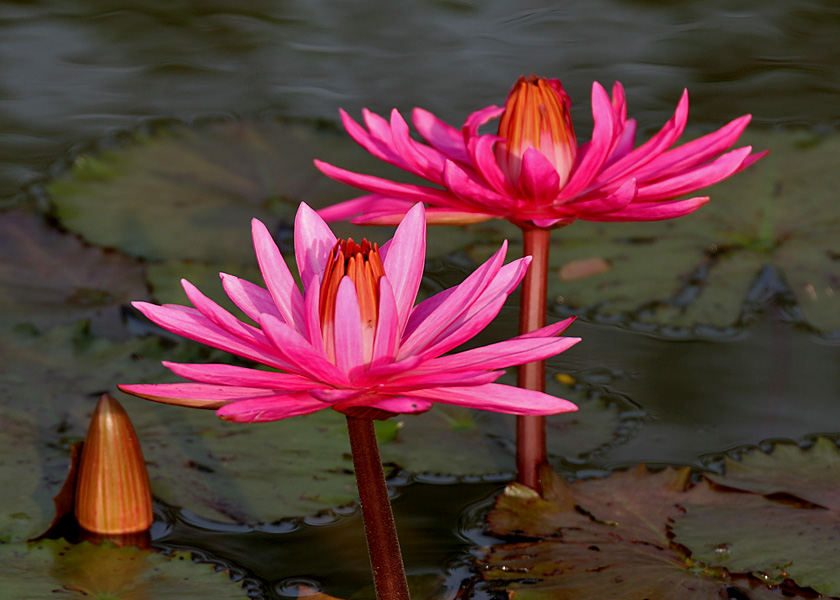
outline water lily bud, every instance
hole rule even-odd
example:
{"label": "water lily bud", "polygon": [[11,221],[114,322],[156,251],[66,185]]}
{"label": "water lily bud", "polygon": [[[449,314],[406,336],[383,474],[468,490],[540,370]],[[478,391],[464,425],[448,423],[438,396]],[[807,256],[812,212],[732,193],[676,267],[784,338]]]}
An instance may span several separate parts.
{"label": "water lily bud", "polygon": [[141,448],[127,413],[118,402],[108,394],[103,394],[92,416],[81,453],[75,496],[75,516],[80,526],[89,531],[102,534],[122,534],[139,532],[149,529],[153,520],[152,501],[149,480]]}

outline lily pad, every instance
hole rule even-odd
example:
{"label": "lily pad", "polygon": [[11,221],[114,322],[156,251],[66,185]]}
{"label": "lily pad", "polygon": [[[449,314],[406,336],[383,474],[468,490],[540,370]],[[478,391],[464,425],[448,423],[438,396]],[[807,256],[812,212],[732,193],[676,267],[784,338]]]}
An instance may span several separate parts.
{"label": "lily pad", "polygon": [[[615,317],[672,327],[691,328],[701,325],[727,329],[747,318],[750,297],[773,296],[784,304],[792,300],[791,317],[827,334],[840,329],[840,203],[837,196],[838,176],[834,166],[840,147],[840,135],[821,136],[807,131],[749,132],[740,140],[758,149],[769,148],[773,151],[754,166],[700,193],[712,200],[694,214],[668,221],[631,223],[600,223],[580,222],[553,232],[550,262],[549,293],[562,311]],[[468,250],[476,261],[486,258],[497,238],[520,239],[513,228],[494,222],[481,226],[482,236],[495,231],[493,244],[476,243]]]}
{"label": "lily pad", "polygon": [[[54,216],[68,229],[101,246],[118,248],[128,254],[153,260],[167,259],[254,264],[250,231],[250,218],[259,217],[272,229],[289,231],[300,201],[305,201],[316,209],[352,197],[355,191],[321,175],[311,162],[316,157],[365,170],[382,170],[377,161],[359,151],[354,143],[331,128],[315,124],[266,119],[262,121],[219,121],[192,128],[185,125],[160,127],[147,134],[140,134],[122,147],[80,156],[68,173],[50,183],[46,189],[54,207]],[[389,232],[380,228],[361,228],[344,223],[333,228],[340,237],[363,236],[382,243]]]}
{"label": "lily pad", "polygon": [[88,246],[79,241],[77,237],[62,233],[48,226],[40,216],[20,211],[0,213],[0,328],[5,329],[22,322],[30,323],[40,328],[69,324],[81,319],[90,319],[94,330],[116,337],[122,330],[120,311],[122,305],[133,299],[146,299],[148,295],[142,280],[142,264],[118,253]]}
{"label": "lily pad", "polygon": [[536,538],[536,541],[493,546],[479,562],[485,580],[505,586],[510,597],[524,600],[590,598],[595,600],[618,598],[636,600],[654,598],[685,599],[733,597],[752,599],[771,597],[767,586],[756,586],[746,578],[734,579],[724,569],[707,567],[696,562],[668,539],[667,523],[682,512],[682,505],[691,498],[713,493],[702,487],[689,488],[689,469],[669,469],[653,474],[641,466],[635,470],[615,474],[606,479],[582,481],[569,484],[547,469],[542,472],[543,496],[519,484],[509,484],[487,519],[493,534]]}
{"label": "lily pad", "polygon": [[177,552],[167,556],[130,547],[120,547],[109,544],[98,545],[86,542],[74,545],[61,540],[44,540],[31,544],[0,544],[0,587],[8,597],[44,600],[57,598],[91,598],[95,600],[196,599],[247,599],[248,595],[239,584],[232,583],[228,571],[216,571],[213,565],[195,563],[187,552]]}
{"label": "lily pad", "polygon": [[840,484],[840,452],[834,442],[820,437],[807,451],[793,444],[778,444],[770,454],[756,451],[743,455],[739,461],[727,460],[725,476],[710,475],[709,479],[722,486],[753,492],[721,494],[722,498],[707,498],[705,502],[687,504],[685,514],[676,519],[672,527],[674,540],[690,550],[693,557],[710,565],[724,567],[733,572],[757,574],[771,583],[791,579],[801,586],[812,588],[825,595],[840,596],[840,503],[836,492]]}

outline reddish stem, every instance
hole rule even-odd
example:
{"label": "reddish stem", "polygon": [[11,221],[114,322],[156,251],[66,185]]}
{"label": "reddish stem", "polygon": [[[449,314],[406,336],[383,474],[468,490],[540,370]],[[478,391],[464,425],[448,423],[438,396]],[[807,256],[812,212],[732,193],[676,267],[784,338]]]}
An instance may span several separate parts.
{"label": "reddish stem", "polygon": [[[523,226],[523,255],[533,257],[522,284],[520,315],[520,334],[528,333],[546,325],[548,264],[550,237],[550,230],[534,227]],[[517,416],[517,481],[541,493],[538,473],[539,467],[547,461],[545,417],[535,416]],[[521,365],[518,369],[518,386],[530,390],[545,391],[545,361],[539,361]]]}
{"label": "reddish stem", "polygon": [[377,600],[410,600],[405,572],[387,487],[383,471],[372,419],[347,416],[348,430],[369,554],[374,580]]}

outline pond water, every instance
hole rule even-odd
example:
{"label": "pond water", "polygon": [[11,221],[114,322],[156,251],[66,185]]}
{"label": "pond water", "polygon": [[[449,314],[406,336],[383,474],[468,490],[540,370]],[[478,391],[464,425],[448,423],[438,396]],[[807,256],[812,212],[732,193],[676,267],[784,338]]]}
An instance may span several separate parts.
{"label": "pond water", "polygon": [[[840,63],[837,59],[840,7],[830,0],[648,0],[575,0],[563,3],[448,0],[413,2],[235,1],[126,2],[46,0],[4,4],[0,12],[0,195],[7,209],[30,204],[50,210],[44,184],[63,174],[77,155],[132,136],[146,124],[276,116],[336,122],[339,107],[357,116],[363,106],[382,113],[396,106],[405,114],[416,105],[456,125],[478,107],[501,102],[518,75],[532,73],[561,78],[572,99],[578,139],[588,138],[590,82],[624,82],[631,114],[646,134],[669,118],[683,87],[691,92],[690,122],[697,131],[711,130],[746,112],[760,131],[795,127],[829,137],[840,122]],[[783,291],[746,298],[737,326],[674,330],[588,312],[569,333],[585,341],[550,364],[555,371],[571,374],[581,387],[617,399],[632,425],[608,444],[565,463],[566,472],[587,474],[638,463],[703,465],[731,449],[779,438],[801,439],[840,431],[840,336],[793,319],[789,294]],[[233,563],[258,580],[265,597],[284,597],[294,580],[310,581],[335,596],[350,595],[369,581],[358,514],[291,520],[276,533],[265,528],[221,527],[204,519],[162,508],[155,536],[161,545],[196,548]],[[506,479],[504,473],[481,483],[415,483],[397,486],[395,506],[410,574],[447,573],[452,590],[469,574],[469,548],[482,543],[479,510]],[[516,309],[512,303],[487,335],[496,339],[513,335]],[[443,262],[457,281],[462,255]],[[354,196],[349,188],[336,201]],[[840,281],[836,257],[833,276]],[[479,589],[471,597],[489,597]]]}

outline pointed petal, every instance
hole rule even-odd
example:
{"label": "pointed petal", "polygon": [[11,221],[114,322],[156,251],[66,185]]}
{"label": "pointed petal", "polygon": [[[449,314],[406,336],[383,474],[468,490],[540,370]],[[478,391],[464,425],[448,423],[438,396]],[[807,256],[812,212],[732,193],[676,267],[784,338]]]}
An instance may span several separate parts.
{"label": "pointed petal", "polygon": [[373,193],[398,199],[407,200],[414,202],[428,202],[434,204],[445,203],[450,194],[446,191],[430,187],[411,184],[399,183],[373,176],[356,173],[339,168],[319,160],[315,160],[314,164],[325,175],[335,180]]}
{"label": "pointed petal", "polygon": [[408,125],[395,108],[391,114],[390,126],[393,138],[394,147],[406,163],[406,170],[435,183],[442,184],[443,165],[447,158],[436,150],[411,139]]}
{"label": "pointed petal", "polygon": [[349,135],[363,148],[368,152],[380,160],[401,166],[402,164],[398,155],[388,144],[382,144],[382,139],[375,139],[344,110],[340,109],[339,111],[342,124]]}
{"label": "pointed petal", "polygon": [[245,423],[269,422],[312,413],[327,408],[328,405],[313,398],[309,394],[302,393],[279,397],[258,398],[240,401],[229,404],[217,410],[216,415],[227,421]]}
{"label": "pointed petal", "polygon": [[228,296],[241,311],[258,324],[261,314],[272,314],[278,318],[284,319],[268,291],[261,287],[248,281],[229,274],[220,273],[223,287]]}
{"label": "pointed petal", "polygon": [[289,364],[284,370],[299,374],[317,381],[336,386],[343,386],[349,384],[349,381],[344,373],[331,363],[296,331],[284,323],[269,315],[265,315],[261,320],[260,324],[269,339],[275,347],[277,353],[285,359]]}
{"label": "pointed petal", "polygon": [[319,275],[323,272],[330,252],[338,240],[321,217],[306,204],[301,203],[296,216],[294,240],[296,261],[302,282],[307,283],[311,282],[313,275]]}
{"label": "pointed petal", "polygon": [[558,195],[560,188],[560,178],[556,168],[546,157],[535,148],[531,147],[526,150],[522,158],[522,164],[518,184],[526,198],[538,206],[550,205]]}
{"label": "pointed petal", "polygon": [[378,319],[375,335],[372,360],[369,367],[374,367],[394,361],[401,328],[399,324],[398,308],[393,290],[388,277],[384,276],[380,280]]}
{"label": "pointed petal", "polygon": [[589,200],[583,199],[583,200],[571,202],[562,206],[562,209],[569,211],[570,214],[582,218],[581,215],[597,214],[613,212],[623,209],[631,203],[637,196],[637,187],[635,178],[626,181],[614,192],[608,195],[593,194],[595,199]]}
{"label": "pointed petal", "polygon": [[496,135],[483,135],[469,140],[467,146],[472,158],[473,165],[491,188],[504,197],[513,196],[515,191],[514,186],[515,182],[509,181],[497,162],[495,151],[495,146],[503,140]]}
{"label": "pointed petal", "polygon": [[432,338],[427,339],[425,344],[415,352],[425,358],[438,356],[455,348],[468,340],[481,331],[498,315],[508,296],[516,287],[524,276],[531,261],[530,255],[502,267],[490,283],[475,297],[469,300],[445,328]]}
{"label": "pointed petal", "polygon": [[637,195],[637,202],[646,202],[673,198],[719,182],[739,170],[742,164],[752,150],[752,147],[748,146],[724,154],[714,161],[706,165],[670,178],[654,183],[644,183],[639,185]]}
{"label": "pointed petal", "polygon": [[624,209],[615,212],[591,215],[583,215],[579,218],[586,221],[603,222],[652,221],[670,219],[686,215],[696,210],[709,201],[709,197],[696,197],[685,200],[675,201],[633,203]]}
{"label": "pointed petal", "polygon": [[229,312],[204,295],[193,285],[189,281],[181,279],[182,286],[190,302],[212,323],[238,337],[247,343],[266,349],[271,348],[262,331],[257,328],[242,322]]}
{"label": "pointed petal", "polygon": [[457,203],[451,203],[452,208],[462,207],[464,211],[478,210],[485,212],[491,212],[501,217],[508,210],[512,209],[515,203],[511,197],[500,194],[489,187],[482,181],[476,180],[466,171],[462,167],[449,160],[445,165],[443,174],[444,184],[461,202]]}
{"label": "pointed petal", "polygon": [[594,81],[592,92],[592,108],[594,123],[592,138],[586,145],[580,147],[576,162],[568,182],[561,192],[558,201],[575,196],[585,189],[598,174],[602,167],[612,146],[615,126],[613,112],[609,97],[603,87]]}
{"label": "pointed petal", "polygon": [[252,219],[252,230],[254,245],[261,273],[271,296],[285,322],[300,330],[302,323],[302,296],[292,276],[271,235],[264,224],[256,219]]}
{"label": "pointed petal", "polygon": [[442,372],[467,369],[500,369],[545,359],[561,353],[580,342],[581,338],[569,337],[550,337],[548,338],[516,338],[465,351],[460,353],[438,357],[427,361],[415,371],[422,373],[429,372]]}
{"label": "pointed petal", "polygon": [[413,395],[443,403],[496,412],[523,415],[548,415],[576,411],[577,407],[572,403],[545,393],[501,384],[492,383],[473,387],[452,387],[423,389],[414,391]]}
{"label": "pointed petal", "polygon": [[429,311],[415,309],[410,316],[398,354],[399,358],[418,353],[452,324],[479,296],[484,289],[493,281],[502,265],[507,249],[507,242],[505,241],[499,251],[479,267],[460,284],[451,289],[441,302]]}
{"label": "pointed petal", "polygon": [[354,283],[348,276],[344,276],[340,281],[336,295],[336,303],[334,323],[334,336],[336,363],[337,368],[344,373],[351,379],[353,371],[364,364],[363,337],[360,311]]}
{"label": "pointed petal", "polygon": [[462,133],[457,129],[445,123],[426,110],[419,108],[415,108],[412,113],[412,120],[416,129],[425,141],[452,160],[463,163],[468,164],[470,159],[465,146]]}
{"label": "pointed petal", "polygon": [[123,392],[160,403],[187,407],[191,408],[216,409],[232,402],[237,402],[244,399],[250,399],[264,397],[272,397],[278,395],[274,391],[243,387],[194,383],[178,383],[176,384],[153,384],[121,385],[117,386]]}
{"label": "pointed petal", "polygon": [[273,351],[246,342],[234,335],[220,328],[211,322],[197,310],[185,307],[169,306],[158,306],[143,302],[132,302],[133,306],[142,312],[145,316],[158,325],[176,334],[184,337],[260,363],[280,369],[285,369],[290,365]]}
{"label": "pointed petal", "polygon": [[163,360],[162,364],[178,376],[201,383],[228,386],[271,389],[291,392],[296,391],[303,391],[323,387],[322,383],[313,381],[300,375],[253,369],[224,364],[198,364],[176,363]]}
{"label": "pointed petal", "polygon": [[418,204],[409,211],[398,227],[394,236],[382,250],[385,272],[392,287],[398,313],[398,325],[400,332],[404,329],[418,292],[422,277],[426,251],[426,235],[425,212],[422,204]]}

